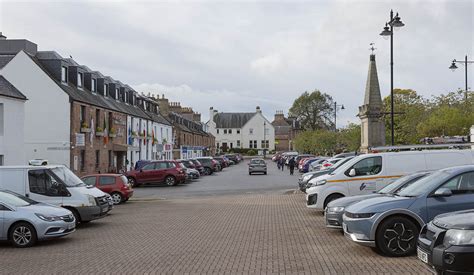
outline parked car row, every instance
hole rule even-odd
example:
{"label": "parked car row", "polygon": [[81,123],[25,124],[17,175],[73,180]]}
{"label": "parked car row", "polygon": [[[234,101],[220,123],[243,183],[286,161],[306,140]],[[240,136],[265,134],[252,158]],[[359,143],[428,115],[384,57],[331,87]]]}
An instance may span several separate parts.
{"label": "parked car row", "polygon": [[65,236],[75,231],[76,225],[105,217],[113,207],[111,196],[92,186],[87,185],[64,165],[48,165],[44,166],[0,166],[0,240],[9,240],[15,247],[28,247],[33,245],[39,240],[43,240]]}
{"label": "parked car row", "polygon": [[306,193],[306,203],[308,208],[324,211],[327,228],[342,230],[347,239],[361,245],[370,247],[385,256],[396,257],[410,256],[416,254],[420,260],[439,273],[464,272],[471,275],[474,271],[474,186],[474,150],[428,150],[417,151],[381,153],[342,157],[331,169],[303,174],[299,181],[299,189]]}
{"label": "parked car row", "polygon": [[242,157],[236,156],[233,161],[227,156],[215,157],[206,157],[184,160],[160,161],[141,161],[137,163],[137,169],[124,174],[93,174],[79,178],[64,165],[47,165],[43,162],[34,165],[24,166],[0,166],[0,240],[7,240],[17,247],[31,247],[38,241],[66,236],[74,232],[78,224],[85,223],[105,217],[112,210],[114,205],[126,202],[132,197],[134,192],[133,187],[143,184],[154,183],[163,183],[167,185],[175,185],[193,180],[205,175],[211,174],[240,161]]}

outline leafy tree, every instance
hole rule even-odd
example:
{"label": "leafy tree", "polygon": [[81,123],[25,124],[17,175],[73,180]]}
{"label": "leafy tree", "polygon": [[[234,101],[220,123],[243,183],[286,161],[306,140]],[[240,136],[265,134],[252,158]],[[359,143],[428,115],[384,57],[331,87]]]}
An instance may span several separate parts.
{"label": "leafy tree", "polygon": [[[427,111],[428,101],[416,93],[416,91],[409,89],[394,89],[394,108],[395,114],[394,118],[395,126],[394,130],[395,132],[395,144],[411,144],[418,143],[420,136],[417,131],[417,127],[420,122],[426,119],[429,114]],[[390,142],[391,131],[390,104],[390,95],[384,98],[385,124],[387,144]]]}
{"label": "leafy tree", "polygon": [[316,90],[310,93],[306,91],[295,100],[289,111],[289,115],[297,118],[303,128],[307,130],[330,129],[333,127],[334,110],[332,97],[330,95],[323,93],[318,90]]}

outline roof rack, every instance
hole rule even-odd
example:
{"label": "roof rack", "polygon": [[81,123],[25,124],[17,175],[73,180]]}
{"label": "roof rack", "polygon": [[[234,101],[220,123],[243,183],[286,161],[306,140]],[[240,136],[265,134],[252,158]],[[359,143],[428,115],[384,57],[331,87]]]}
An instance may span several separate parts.
{"label": "roof rack", "polygon": [[408,150],[429,149],[438,149],[447,148],[451,149],[458,148],[456,149],[467,148],[471,147],[470,148],[474,149],[474,143],[447,143],[445,144],[421,144],[409,145],[389,146],[385,146],[373,147],[369,148],[370,153],[371,152],[378,151],[393,151]]}

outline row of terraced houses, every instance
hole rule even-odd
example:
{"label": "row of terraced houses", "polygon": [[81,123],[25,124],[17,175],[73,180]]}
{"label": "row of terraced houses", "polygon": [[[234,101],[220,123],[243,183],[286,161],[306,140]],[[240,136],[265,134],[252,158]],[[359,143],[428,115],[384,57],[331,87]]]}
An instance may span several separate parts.
{"label": "row of terraced houses", "polygon": [[8,39],[0,33],[0,165],[23,165],[34,159],[44,159],[52,163],[65,164],[77,174],[116,172],[133,169],[135,163],[139,160],[150,160],[188,158],[210,155],[215,152],[215,137],[206,131],[206,125],[200,121],[202,117],[190,108],[181,107],[179,103],[169,101],[164,96],[156,97],[140,94],[127,84],[76,62],[71,58],[65,58],[54,51],[39,51],[35,43],[22,39]]}

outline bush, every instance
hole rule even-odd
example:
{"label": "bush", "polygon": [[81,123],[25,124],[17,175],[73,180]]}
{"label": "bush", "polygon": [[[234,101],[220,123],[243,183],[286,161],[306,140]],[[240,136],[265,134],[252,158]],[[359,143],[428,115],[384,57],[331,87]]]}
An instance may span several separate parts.
{"label": "bush", "polygon": [[257,153],[252,149],[251,149],[247,151],[247,155],[251,156],[255,156]]}

